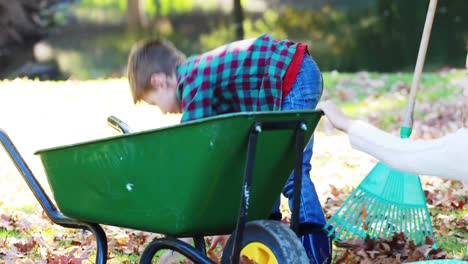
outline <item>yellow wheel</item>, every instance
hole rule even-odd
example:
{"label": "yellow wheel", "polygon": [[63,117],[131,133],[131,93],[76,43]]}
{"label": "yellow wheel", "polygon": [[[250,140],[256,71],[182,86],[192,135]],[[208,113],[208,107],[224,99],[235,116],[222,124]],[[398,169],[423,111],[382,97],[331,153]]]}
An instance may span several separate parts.
{"label": "yellow wheel", "polygon": [[[241,255],[251,260],[257,264],[275,264],[292,263],[296,264],[301,263],[309,263],[306,253],[299,239],[291,229],[278,221],[266,220],[260,220],[247,223],[244,230],[241,253]],[[234,239],[232,235],[224,249],[221,263],[224,264],[230,263],[230,259],[233,247]]]}
{"label": "yellow wheel", "polygon": [[262,243],[258,242],[253,242],[246,245],[245,246],[241,251],[241,256],[244,256],[253,261],[256,263],[274,264],[278,264],[278,262],[275,256],[268,246]]}

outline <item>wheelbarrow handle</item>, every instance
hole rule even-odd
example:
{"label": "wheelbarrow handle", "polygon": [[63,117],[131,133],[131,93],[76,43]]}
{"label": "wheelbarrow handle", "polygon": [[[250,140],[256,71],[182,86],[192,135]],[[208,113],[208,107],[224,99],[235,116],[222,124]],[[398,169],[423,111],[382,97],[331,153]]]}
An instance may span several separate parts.
{"label": "wheelbarrow handle", "polygon": [[131,133],[132,131],[128,125],[124,122],[118,118],[112,115],[107,118],[107,122],[111,127],[120,132],[123,134]]}
{"label": "wheelbarrow handle", "polygon": [[84,222],[71,218],[65,216],[59,212],[52,201],[48,196],[26,163],[5,131],[0,128],[0,143],[6,151],[12,161],[33,193],[47,215],[53,222],[64,227],[70,228],[85,229],[93,233],[96,239],[97,245],[97,249],[95,261],[96,264],[105,264],[107,260],[107,252],[108,248],[106,235],[100,224]]}

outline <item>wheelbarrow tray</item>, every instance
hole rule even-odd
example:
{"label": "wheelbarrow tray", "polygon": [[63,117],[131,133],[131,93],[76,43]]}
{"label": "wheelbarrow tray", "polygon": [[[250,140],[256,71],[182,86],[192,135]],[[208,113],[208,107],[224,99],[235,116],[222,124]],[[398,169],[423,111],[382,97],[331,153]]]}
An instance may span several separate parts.
{"label": "wheelbarrow tray", "polygon": [[[252,125],[256,122],[304,120],[308,128],[304,136],[307,142],[322,115],[321,111],[292,111],[290,112],[265,112],[228,114],[184,123],[169,127],[121,135],[70,145],[36,151],[42,162],[58,208],[66,216],[83,221],[123,227],[175,236],[187,236],[229,233],[234,230],[239,213],[242,184],[247,153],[248,138]],[[262,132],[258,138],[248,215],[249,220],[264,219],[268,217],[276,200],[294,167],[294,149],[295,135],[294,130],[275,130]]]}

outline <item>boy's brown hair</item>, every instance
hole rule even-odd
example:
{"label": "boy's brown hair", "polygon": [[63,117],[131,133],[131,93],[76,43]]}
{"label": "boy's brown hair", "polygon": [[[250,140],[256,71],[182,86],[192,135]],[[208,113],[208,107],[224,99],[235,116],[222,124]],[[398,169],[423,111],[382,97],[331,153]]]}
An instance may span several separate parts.
{"label": "boy's brown hair", "polygon": [[142,98],[144,91],[150,88],[150,79],[152,74],[157,73],[163,73],[169,76],[175,73],[176,67],[184,61],[185,55],[178,50],[169,42],[161,40],[150,40],[136,43],[132,48],[128,58],[127,74],[134,103],[139,102]]}

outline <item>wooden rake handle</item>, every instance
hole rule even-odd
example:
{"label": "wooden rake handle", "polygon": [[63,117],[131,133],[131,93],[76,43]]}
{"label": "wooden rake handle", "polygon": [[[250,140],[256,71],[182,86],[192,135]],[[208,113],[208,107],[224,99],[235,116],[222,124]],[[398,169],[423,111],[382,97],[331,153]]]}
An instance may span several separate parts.
{"label": "wooden rake handle", "polygon": [[417,61],[415,68],[414,75],[410,92],[409,102],[405,118],[402,129],[408,129],[409,134],[407,136],[408,138],[411,133],[411,130],[413,126],[413,116],[416,96],[419,84],[420,79],[424,64],[425,59],[432,26],[437,4],[437,0],[431,0],[428,9],[425,22],[422,38],[420,44]]}

